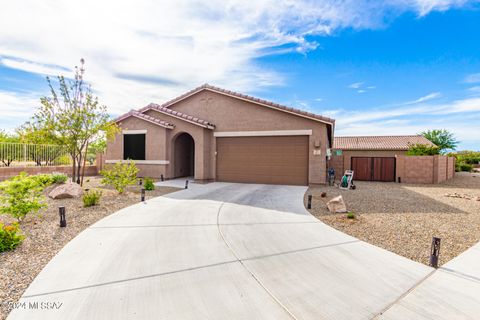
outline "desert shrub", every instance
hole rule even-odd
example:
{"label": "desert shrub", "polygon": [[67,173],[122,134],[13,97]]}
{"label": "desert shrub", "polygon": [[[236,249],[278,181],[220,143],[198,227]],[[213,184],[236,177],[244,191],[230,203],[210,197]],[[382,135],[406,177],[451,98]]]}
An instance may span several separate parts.
{"label": "desert shrub", "polygon": [[0,253],[8,250],[12,250],[16,247],[23,241],[24,237],[21,233],[21,229],[19,227],[18,223],[13,224],[9,225],[5,225],[2,223],[0,223]]}
{"label": "desert shrub", "polygon": [[98,204],[102,195],[102,191],[100,190],[90,190],[86,192],[85,192],[82,198],[84,206],[84,207],[88,207],[93,206]]}
{"label": "desert shrub", "polygon": [[112,185],[120,194],[124,192],[127,186],[136,184],[137,180],[137,174],[139,170],[135,165],[133,161],[121,163],[119,162],[112,166],[101,171],[100,174],[103,176],[102,183],[108,185]]}
{"label": "desert shrub", "polygon": [[410,156],[422,156],[435,155],[440,154],[440,150],[438,147],[421,144],[413,144],[415,145],[410,145],[409,149],[406,154]]}
{"label": "desert shrub", "polygon": [[155,189],[155,187],[154,182],[152,178],[145,178],[144,187],[146,190],[151,191]]}
{"label": "desert shrub", "polygon": [[30,212],[36,212],[46,205],[40,201],[44,198],[43,197],[42,193],[44,186],[41,178],[33,178],[37,176],[29,176],[25,173],[21,173],[21,174],[9,180],[3,181],[0,185],[0,213],[8,214],[20,221]]}
{"label": "desert shrub", "polygon": [[450,153],[449,156],[452,156],[456,158],[457,162],[465,163],[470,164],[480,164],[480,152],[470,151],[466,150],[468,151],[461,151],[454,153]]}
{"label": "desert shrub", "polygon": [[352,212],[347,212],[347,218],[350,219],[355,219],[355,214]]}
{"label": "desert shrub", "polygon": [[463,162],[456,162],[455,165],[455,170],[458,172],[463,171],[467,172],[471,172],[473,170],[473,166],[474,165]]}
{"label": "desert shrub", "polygon": [[60,173],[55,173],[51,175],[53,183],[57,184],[61,184],[66,182],[68,180],[68,176],[66,174]]}
{"label": "desert shrub", "polygon": [[51,174],[39,174],[26,177],[31,179],[41,187],[44,188],[54,183],[53,175]]}

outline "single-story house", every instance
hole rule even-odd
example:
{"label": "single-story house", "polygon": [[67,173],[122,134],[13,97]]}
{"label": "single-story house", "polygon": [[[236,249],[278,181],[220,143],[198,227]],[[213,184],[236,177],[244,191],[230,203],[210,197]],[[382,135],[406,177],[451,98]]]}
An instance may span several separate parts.
{"label": "single-story house", "polygon": [[395,181],[396,173],[396,156],[405,155],[411,145],[419,144],[435,146],[432,142],[420,135],[410,135],[406,136],[342,136],[334,138],[334,145],[331,158],[328,165],[335,169],[337,179],[341,177],[345,170],[354,170],[354,180],[373,181]]}
{"label": "single-story house", "polygon": [[297,185],[324,184],[326,180],[327,164],[328,155],[333,144],[334,120],[329,118],[205,84],[197,88],[161,105],[152,103],[138,110],[133,110],[115,119],[122,131],[108,144],[105,159],[106,164],[119,162],[129,159],[133,160],[140,169],[140,176],[172,178],[190,176],[199,181],[217,181]]}

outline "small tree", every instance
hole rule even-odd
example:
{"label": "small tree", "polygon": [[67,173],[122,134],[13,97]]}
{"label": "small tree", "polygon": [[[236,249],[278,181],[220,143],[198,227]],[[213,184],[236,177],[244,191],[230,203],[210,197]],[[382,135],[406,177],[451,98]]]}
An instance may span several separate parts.
{"label": "small tree", "polygon": [[101,171],[100,173],[103,177],[102,182],[104,184],[111,185],[121,194],[123,193],[128,185],[136,184],[137,180],[137,176],[139,169],[135,165],[134,161],[130,161],[123,163],[117,163],[114,165]]}
{"label": "small tree", "polygon": [[437,130],[428,130],[421,133],[421,135],[436,145],[439,149],[440,153],[446,153],[447,150],[455,150],[459,142],[455,137],[454,134],[445,129]]}
{"label": "small tree", "polygon": [[406,154],[412,156],[419,156],[432,155],[436,155],[440,153],[439,148],[436,146],[432,146],[421,144],[413,144],[415,145],[410,145],[409,149]]}
{"label": "small tree", "polygon": [[25,126],[41,133],[41,136],[47,137],[57,144],[65,146],[72,159],[72,181],[80,183],[82,170],[85,163],[86,152],[89,144],[103,134],[109,139],[113,137],[119,130],[115,123],[111,122],[105,106],[99,104],[98,98],[94,97],[90,86],[84,82],[84,61],[82,58],[80,67],[75,67],[75,75],[73,80],[67,80],[62,76],[58,76],[58,84],[59,88],[57,93],[49,77],[47,79],[51,96],[41,98],[41,105],[38,110],[34,115],[31,122],[27,123]]}
{"label": "small tree", "polygon": [[36,179],[29,176],[25,173],[21,173],[20,175],[0,183],[0,212],[15,217],[20,223],[26,215],[31,212],[36,212],[46,205],[39,200],[43,199],[42,192],[44,186]]}

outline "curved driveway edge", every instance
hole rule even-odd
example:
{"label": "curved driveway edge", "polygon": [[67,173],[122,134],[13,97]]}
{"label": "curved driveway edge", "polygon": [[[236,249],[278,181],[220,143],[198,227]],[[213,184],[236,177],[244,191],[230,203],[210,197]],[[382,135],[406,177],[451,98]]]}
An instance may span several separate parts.
{"label": "curved driveway edge", "polygon": [[[192,183],[189,189],[162,196],[124,209],[98,222],[80,234],[62,249],[39,274],[21,298],[19,307],[10,314],[9,319],[297,319],[369,319],[382,316],[388,319],[397,319],[408,310],[415,293],[439,273],[430,268],[344,234],[322,223],[308,213],[303,206],[305,187],[215,183],[200,185]],[[48,308],[35,308],[35,303],[42,304]],[[163,183],[184,184],[175,181]]]}

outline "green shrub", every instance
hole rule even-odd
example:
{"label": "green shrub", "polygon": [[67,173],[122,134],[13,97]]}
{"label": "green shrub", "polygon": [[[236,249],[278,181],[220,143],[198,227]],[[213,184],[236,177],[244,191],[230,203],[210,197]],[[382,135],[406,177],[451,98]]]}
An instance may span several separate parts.
{"label": "green shrub", "polygon": [[458,172],[462,171],[469,172],[473,171],[473,166],[474,165],[463,162],[456,162],[455,166],[455,170]]}
{"label": "green shrub", "polygon": [[409,149],[406,154],[410,156],[422,156],[435,155],[440,154],[440,149],[436,146],[432,146],[421,144],[413,144],[415,145],[410,145]]}
{"label": "green shrub", "polygon": [[31,179],[41,187],[44,188],[54,183],[53,175],[51,174],[39,174],[30,176],[28,177]]}
{"label": "green shrub", "polygon": [[145,178],[144,184],[144,188],[149,191],[151,191],[155,189],[155,187],[154,182],[152,178]]}
{"label": "green shrub", "polygon": [[102,183],[108,185],[112,185],[120,194],[124,192],[127,186],[136,184],[137,180],[137,174],[139,170],[135,165],[133,161],[130,161],[122,163],[117,163],[114,165],[101,171],[100,174],[103,176]]}
{"label": "green shrub", "polygon": [[61,184],[64,183],[68,180],[68,176],[66,174],[60,173],[55,173],[53,174],[52,175],[52,179],[53,183],[57,184]]}
{"label": "green shrub", "polygon": [[44,187],[40,182],[44,181],[35,176],[29,176],[25,173],[21,173],[21,174],[9,180],[3,181],[0,185],[0,213],[8,214],[14,217],[19,221],[22,221],[27,214],[31,212],[36,212],[46,205],[40,201],[44,198],[42,192]]}
{"label": "green shrub", "polygon": [[10,225],[5,225],[2,223],[0,223],[0,253],[8,250],[12,250],[16,247],[23,241],[24,237],[21,233],[21,229],[19,227],[18,223]]}
{"label": "green shrub", "polygon": [[84,206],[84,207],[88,207],[93,206],[98,204],[102,195],[102,191],[100,190],[90,190],[86,192],[85,192],[82,198]]}
{"label": "green shrub", "polygon": [[347,218],[350,219],[355,219],[355,214],[352,212],[347,212]]}

